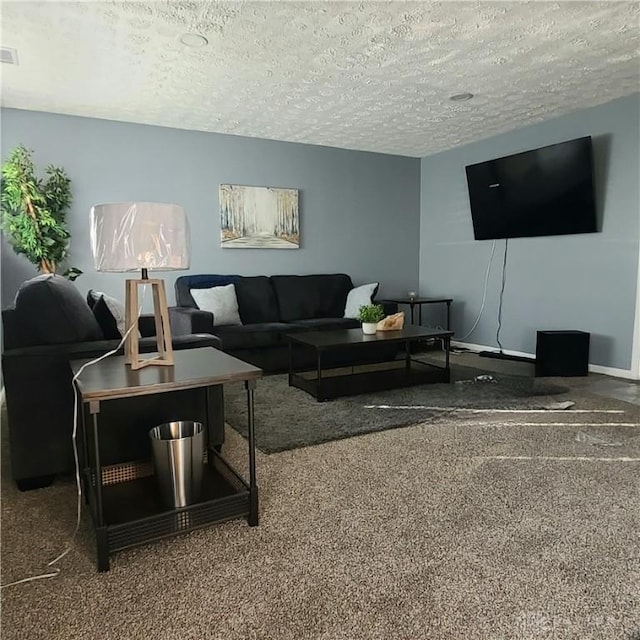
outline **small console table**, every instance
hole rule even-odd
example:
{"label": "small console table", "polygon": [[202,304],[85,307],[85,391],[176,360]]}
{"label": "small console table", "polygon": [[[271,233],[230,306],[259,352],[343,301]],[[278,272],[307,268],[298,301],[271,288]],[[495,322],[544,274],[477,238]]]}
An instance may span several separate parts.
{"label": "small console table", "polygon": [[[115,551],[200,528],[212,523],[244,516],[252,527],[258,525],[258,489],[256,481],[254,422],[254,392],[256,381],[262,374],[262,370],[213,348],[200,348],[174,352],[174,366],[148,367],[136,370],[125,364],[125,357],[113,356],[85,368],[75,381],[79,400],[79,451],[82,485],[91,513],[96,534],[98,571],[109,571],[109,555]],[[108,426],[99,420],[101,405],[114,399],[135,397],[192,388],[207,388],[233,381],[244,381],[247,393],[249,478],[248,482],[207,442],[207,454],[200,502],[181,508],[163,507],[149,460],[121,464],[116,470],[101,466],[101,443],[110,437]],[[71,361],[74,376],[87,361]],[[140,427],[149,429],[157,425],[146,425],[142,416]]]}
{"label": "small console table", "polygon": [[422,325],[422,306],[426,304],[435,304],[442,303],[446,304],[446,330],[451,331],[450,322],[450,307],[453,299],[449,298],[404,297],[399,297],[395,298],[388,298],[384,301],[400,304],[410,305],[410,310],[411,324],[414,324],[414,308],[418,306],[418,324]]}

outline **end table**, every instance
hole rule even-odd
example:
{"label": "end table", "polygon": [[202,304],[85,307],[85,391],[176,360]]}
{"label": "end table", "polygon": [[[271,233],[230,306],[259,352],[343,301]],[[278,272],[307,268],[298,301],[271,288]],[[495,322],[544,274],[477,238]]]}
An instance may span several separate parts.
{"label": "end table", "polygon": [[453,300],[452,298],[438,298],[416,297],[399,297],[395,298],[387,298],[386,301],[398,304],[410,305],[411,324],[414,324],[414,309],[417,305],[419,314],[418,323],[420,326],[422,323],[422,306],[426,304],[431,304],[446,303],[446,330],[450,332],[450,307]]}
{"label": "end table", "polygon": [[[96,534],[98,571],[109,571],[109,557],[112,552],[158,539],[176,535],[225,520],[246,516],[250,526],[258,526],[258,491],[255,466],[254,393],[256,381],[262,374],[262,370],[213,348],[199,348],[174,352],[175,364],[169,367],[147,367],[135,370],[126,364],[124,356],[113,356],[85,368],[76,380],[81,420],[79,427],[79,449],[83,491],[90,508]],[[248,482],[207,442],[207,461],[205,465],[201,500],[195,504],[180,508],[168,508],[163,505],[148,460],[121,464],[117,470],[110,470],[101,465],[101,445],[109,436],[108,426],[99,420],[101,404],[114,399],[156,394],[191,388],[209,388],[233,381],[244,381],[247,394],[249,478]],[[72,361],[71,366],[75,375],[87,361]],[[151,428],[157,425],[146,425],[141,415],[141,428]]]}

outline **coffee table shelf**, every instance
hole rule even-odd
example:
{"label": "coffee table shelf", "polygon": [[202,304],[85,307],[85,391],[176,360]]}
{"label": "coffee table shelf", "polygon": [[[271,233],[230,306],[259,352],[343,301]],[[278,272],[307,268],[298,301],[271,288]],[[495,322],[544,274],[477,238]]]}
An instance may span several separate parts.
{"label": "coffee table shelf", "polygon": [[[359,329],[308,332],[289,334],[289,385],[302,389],[320,401],[328,400],[333,398],[427,383],[450,381],[449,353],[452,331],[435,330],[409,325],[400,330],[380,332],[373,335],[366,335]],[[354,347],[365,350],[384,342],[395,343],[404,348],[404,358],[371,365],[355,365],[351,367],[331,368],[325,366],[323,355]],[[415,359],[411,357],[411,346],[421,341],[439,339],[443,346],[445,357],[442,366]],[[314,349],[317,365],[315,370],[298,370],[293,345],[299,348]]]}
{"label": "coffee table shelf", "polygon": [[417,360],[413,360],[411,368],[407,370],[403,361],[399,362],[399,368],[388,368],[370,371],[364,370],[339,373],[329,370],[324,371],[319,386],[316,372],[294,374],[293,386],[304,390],[318,399],[331,399],[344,396],[385,390],[429,383],[444,382],[450,382],[449,371],[441,367],[435,367]]}

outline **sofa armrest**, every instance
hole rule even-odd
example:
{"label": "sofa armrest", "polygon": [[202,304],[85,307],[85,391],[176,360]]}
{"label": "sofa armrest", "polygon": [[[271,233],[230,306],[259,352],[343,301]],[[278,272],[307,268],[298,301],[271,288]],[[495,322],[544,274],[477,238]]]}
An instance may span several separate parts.
{"label": "sofa armrest", "polygon": [[[36,357],[60,357],[70,360],[95,358],[117,348],[116,355],[123,355],[125,346],[119,346],[121,341],[115,340],[94,341],[51,345],[42,345],[5,350],[2,355],[3,360],[15,358]],[[176,336],[172,338],[172,346],[176,350],[206,347],[221,348],[221,341],[216,337],[207,333]],[[157,351],[157,345],[155,337],[147,337],[139,340],[139,347],[141,354]]]}
{"label": "sofa armrest", "polygon": [[[120,342],[117,340],[100,340],[98,341],[81,342],[49,345],[39,345],[15,348],[3,351],[2,356],[3,361],[22,358],[57,357],[68,359],[86,359],[100,356],[107,352],[117,348]],[[153,340],[155,345],[155,340],[151,338],[149,340]]]}
{"label": "sofa armrest", "polygon": [[173,348],[177,350],[207,347],[211,347],[222,350],[222,341],[217,336],[207,333],[193,333],[193,334],[173,336],[172,341]]}
{"label": "sofa armrest", "polygon": [[[172,335],[180,335],[202,333],[212,333],[206,329],[213,325],[213,315],[196,309],[180,308],[176,311],[170,307],[169,312]],[[20,339],[20,334],[14,307],[10,307],[2,310],[3,340],[4,348],[8,350],[21,343],[25,341]],[[142,314],[138,319],[138,328],[142,337],[150,337],[155,336],[155,314]],[[203,316],[192,322],[185,318],[190,310]],[[106,342],[113,342],[116,346],[118,341],[99,341],[105,346],[94,343],[98,349],[102,348],[108,350],[114,346],[107,346]]]}
{"label": "sofa armrest", "polygon": [[18,318],[13,306],[2,310],[2,320],[3,342],[4,349],[9,349],[14,347],[20,343],[20,335]]}
{"label": "sofa armrest", "polygon": [[[172,337],[199,334],[211,334],[213,325],[213,314],[209,312],[191,308],[183,307],[169,307],[169,319]],[[155,322],[155,316],[152,314],[144,314],[139,317],[138,325],[141,336],[146,337],[152,337],[156,335]]]}
{"label": "sofa armrest", "polygon": [[386,316],[394,314],[398,312],[398,304],[396,303],[383,300],[373,300],[372,303],[381,305]]}
{"label": "sofa armrest", "polygon": [[189,334],[213,334],[214,318],[213,313],[207,311],[186,307],[169,307],[169,315],[172,333],[177,336]]}
{"label": "sofa armrest", "polygon": [[[92,360],[120,345],[118,340],[26,347],[7,350],[2,353],[3,380],[5,387],[12,477],[19,480],[70,472],[74,469],[74,457],[71,437],[74,423],[74,391],[72,383],[73,374],[68,362],[73,359]],[[110,438],[106,440],[113,443],[100,453],[104,464],[135,460],[147,454],[148,437],[146,433],[130,438],[139,419],[148,421],[153,414],[155,424],[178,419],[184,414],[190,419],[205,421],[209,426],[210,445],[221,445],[224,441],[224,414],[222,385],[206,391],[206,400],[201,389],[182,389],[154,396],[146,396],[109,400],[101,410],[103,417],[110,425]],[[185,349],[219,345],[219,340],[210,334],[179,337],[173,340],[174,349]],[[155,338],[142,339],[145,351],[154,351],[156,346]]]}
{"label": "sofa armrest", "polygon": [[142,337],[148,337],[155,336],[156,333],[155,328],[155,314],[141,314],[138,319],[138,329]]}

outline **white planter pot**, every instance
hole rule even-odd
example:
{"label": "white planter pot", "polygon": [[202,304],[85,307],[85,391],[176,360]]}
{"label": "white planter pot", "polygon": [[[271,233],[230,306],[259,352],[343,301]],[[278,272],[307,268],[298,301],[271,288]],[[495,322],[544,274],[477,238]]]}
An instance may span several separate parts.
{"label": "white planter pot", "polygon": [[377,323],[369,323],[363,322],[362,325],[362,330],[364,334],[374,334],[376,333]]}

